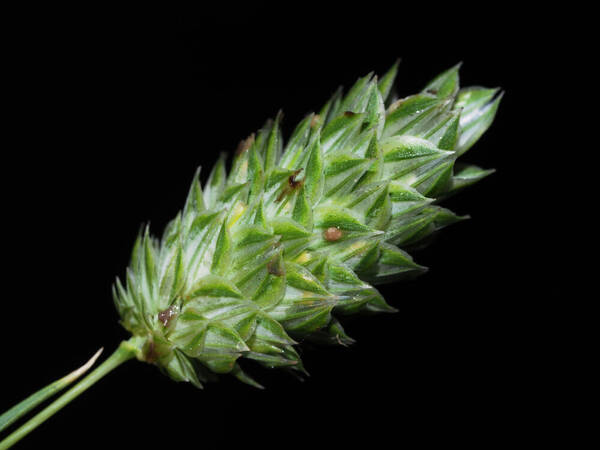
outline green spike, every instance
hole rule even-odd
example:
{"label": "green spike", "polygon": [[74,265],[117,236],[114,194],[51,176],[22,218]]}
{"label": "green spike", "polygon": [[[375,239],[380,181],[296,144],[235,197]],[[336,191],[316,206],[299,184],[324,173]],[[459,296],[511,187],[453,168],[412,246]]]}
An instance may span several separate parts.
{"label": "green spike", "polygon": [[340,106],[340,111],[343,112],[351,111],[356,113],[360,112],[364,112],[365,105],[369,98],[370,82],[373,76],[373,71],[367,75],[358,79],[343,99]]}
{"label": "green spike", "polygon": [[378,87],[380,91],[382,99],[386,102],[390,96],[391,91],[395,80],[397,75],[398,68],[400,63],[400,59],[397,59],[395,62],[385,75],[379,80]]}
{"label": "green spike", "polygon": [[298,167],[297,165],[299,160],[303,154],[307,143],[311,134],[315,118],[315,114],[310,114],[298,124],[287,144],[279,163],[280,167],[287,169],[293,169]]}
{"label": "green spike", "polygon": [[310,154],[306,168],[304,182],[307,200],[312,205],[318,204],[323,194],[324,184],[324,167],[322,151],[320,143],[320,140],[317,135],[312,141],[308,150]]}
{"label": "green spike", "polygon": [[240,367],[239,364],[235,363],[234,368],[231,373],[239,380],[244,383],[256,388],[260,389],[264,389],[264,386],[263,386],[257,382],[243,371]]}
{"label": "green spike", "polygon": [[279,124],[283,114],[279,111],[271,128],[267,139],[265,151],[265,173],[269,173],[281,156],[282,150],[282,139]]}
{"label": "green spike", "polygon": [[194,176],[184,208],[183,215],[186,216],[193,214],[193,212],[199,212],[205,210],[204,201],[202,189],[199,178],[201,169],[199,166]]}
{"label": "green spike", "polygon": [[482,169],[474,165],[459,165],[456,173],[452,178],[451,185],[445,193],[445,196],[451,195],[464,188],[473,184],[494,173],[496,169]]}
{"label": "green spike", "polygon": [[321,146],[325,155],[329,152],[341,151],[358,133],[365,117],[364,113],[355,113],[350,111],[346,111],[341,115],[330,122],[326,125],[321,134]]}
{"label": "green spike", "polygon": [[458,91],[459,87],[459,70],[463,62],[461,62],[440,74],[427,84],[423,91],[434,95],[440,98],[454,97]]}
{"label": "green spike", "polygon": [[342,88],[340,85],[328,101],[321,109],[318,114],[319,118],[319,127],[328,124],[333,118],[337,117],[340,108],[342,96]]}
{"label": "green spike", "polygon": [[384,101],[377,86],[377,80],[375,79],[371,84],[368,96],[368,103],[365,110],[366,116],[363,126],[372,128],[376,130],[377,138],[381,138],[385,125],[385,110]]}
{"label": "green spike", "polygon": [[494,119],[498,108],[504,94],[503,92],[498,94],[499,89],[490,89],[475,87],[461,90],[458,94],[454,108],[461,111],[460,126],[460,137],[456,147],[457,155],[460,156],[470,149],[490,126]]}
{"label": "green spike", "polygon": [[225,164],[226,154],[221,153],[219,158],[212,170],[204,187],[204,201],[207,208],[213,208],[216,204],[222,193],[225,187],[226,174],[225,169]]}
{"label": "green spike", "polygon": [[417,123],[435,112],[435,107],[445,102],[434,95],[427,93],[421,93],[398,100],[389,106],[386,115],[386,120],[383,135],[385,137],[393,136],[403,134]]}

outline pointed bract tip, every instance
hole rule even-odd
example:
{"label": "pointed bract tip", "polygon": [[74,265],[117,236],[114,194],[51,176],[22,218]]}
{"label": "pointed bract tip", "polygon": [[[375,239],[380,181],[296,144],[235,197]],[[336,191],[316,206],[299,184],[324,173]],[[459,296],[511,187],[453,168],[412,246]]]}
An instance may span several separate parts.
{"label": "pointed bract tip", "polygon": [[77,369],[66,376],[63,380],[70,382],[76,379],[90,369],[96,361],[103,351],[103,347],[101,347],[86,363]]}
{"label": "pointed bract tip", "polygon": [[246,375],[245,374],[244,380],[241,379],[239,380],[248,385],[261,390],[265,390],[265,386],[257,382],[257,381],[250,377]]}
{"label": "pointed bract tip", "polygon": [[253,144],[255,140],[255,133],[251,133],[247,138],[240,141],[234,155],[238,156],[250,149],[250,148]]}
{"label": "pointed bract tip", "polygon": [[[297,371],[298,371],[304,375],[304,376],[309,377],[311,376],[306,369],[302,366],[303,367],[298,367],[294,369]],[[303,379],[300,381],[304,381]]]}
{"label": "pointed bract tip", "polygon": [[264,390],[266,388],[243,371],[240,366],[236,364],[232,372],[233,375],[240,381],[246,384],[254,387],[258,389]]}
{"label": "pointed bract tip", "polygon": [[318,114],[313,113],[309,116],[311,117],[310,123],[310,127],[313,128],[317,127],[320,124],[321,120],[320,115]]}
{"label": "pointed bract tip", "polygon": [[336,339],[338,343],[342,346],[347,347],[356,343],[356,340],[347,335],[343,336],[341,336],[338,334],[336,334]]}

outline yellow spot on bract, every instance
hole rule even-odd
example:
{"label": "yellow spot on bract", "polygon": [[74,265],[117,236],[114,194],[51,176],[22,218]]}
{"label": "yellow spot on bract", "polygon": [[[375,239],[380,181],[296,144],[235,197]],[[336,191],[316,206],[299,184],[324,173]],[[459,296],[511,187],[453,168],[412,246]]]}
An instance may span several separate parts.
{"label": "yellow spot on bract", "polygon": [[297,258],[297,263],[299,264],[303,264],[307,262],[311,259],[311,255],[310,252],[306,251],[302,252]]}
{"label": "yellow spot on bract", "polygon": [[353,251],[361,249],[365,244],[365,242],[363,241],[358,241],[349,246],[349,249]]}
{"label": "yellow spot on bract", "polygon": [[248,160],[244,160],[241,166],[240,167],[240,174],[242,179],[244,179],[247,177],[248,165]]}
{"label": "yellow spot on bract", "polygon": [[228,224],[228,228],[231,228],[239,219],[245,211],[246,210],[246,206],[244,202],[238,201],[235,205],[230,219]]}

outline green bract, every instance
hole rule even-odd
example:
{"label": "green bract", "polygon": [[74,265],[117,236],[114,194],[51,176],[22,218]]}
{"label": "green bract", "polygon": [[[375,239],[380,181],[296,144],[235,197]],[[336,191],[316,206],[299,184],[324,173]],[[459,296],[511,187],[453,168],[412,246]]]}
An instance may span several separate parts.
{"label": "green bract", "polygon": [[380,80],[371,74],[358,80],[344,97],[339,90],[319,112],[304,118],[285,145],[279,127],[280,115],[238,146],[228,173],[223,154],[202,188],[197,171],[184,208],[167,227],[161,239],[155,239],[147,228],[136,241],[131,263],[123,282],[116,280],[114,299],[124,327],[144,342],[139,358],[158,365],[175,380],[191,382],[198,387],[218,373],[231,373],[246,383],[260,386],[240,369],[243,357],[268,366],[304,371],[294,345],[305,339],[336,344],[352,343],[338,320],[346,314],[393,311],[373,285],[418,275],[424,271],[403,248],[419,243],[442,227],[462,219],[436,202],[492,173],[474,166],[457,167],[456,159],[469,149],[491,124],[501,99],[497,89],[469,88],[459,90],[458,65],[442,73],[417,94],[399,100],[389,99],[397,64]]}

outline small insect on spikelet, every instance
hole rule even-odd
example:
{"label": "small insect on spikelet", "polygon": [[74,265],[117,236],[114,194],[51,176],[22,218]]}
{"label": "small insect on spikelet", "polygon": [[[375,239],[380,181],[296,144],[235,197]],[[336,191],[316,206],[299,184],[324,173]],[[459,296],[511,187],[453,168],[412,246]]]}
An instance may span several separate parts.
{"label": "small insect on spikelet", "polygon": [[[0,443],[0,450],[9,447],[122,362],[134,358],[154,364],[176,381],[187,381],[199,387],[219,374],[231,374],[244,382],[261,388],[243,369],[249,359],[269,368],[281,368],[301,374],[305,371],[295,346],[305,340],[345,345],[353,342],[339,323],[343,316],[365,312],[394,312],[374,286],[422,274],[425,268],[415,263],[405,249],[422,243],[436,231],[463,218],[438,205],[440,201],[493,172],[456,162],[491,125],[502,96],[499,90],[476,87],[459,89],[458,65],[435,77],[420,93],[397,100],[391,94],[397,63],[380,79],[370,74],[358,80],[345,96],[339,89],[317,114],[312,114],[301,121],[285,145],[279,127],[280,115],[239,144],[227,173],[222,154],[202,187],[197,170],[183,210],[169,223],[160,240],[151,236],[148,227],[137,239],[127,274],[114,285],[114,300],[123,325],[133,336],[85,379]],[[0,417],[0,431],[66,383],[56,389],[40,391]]]}

